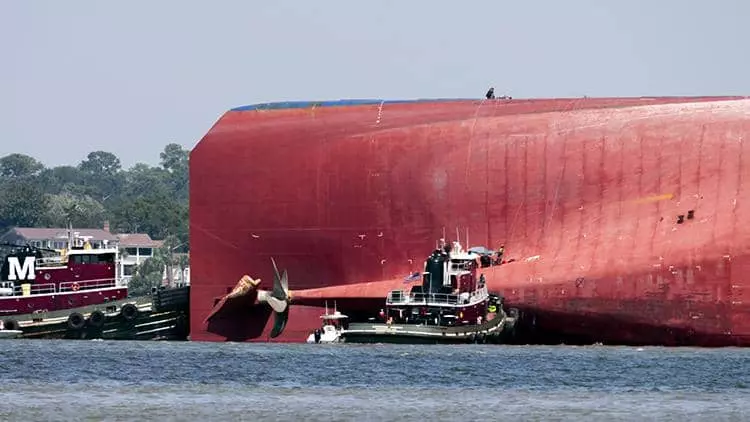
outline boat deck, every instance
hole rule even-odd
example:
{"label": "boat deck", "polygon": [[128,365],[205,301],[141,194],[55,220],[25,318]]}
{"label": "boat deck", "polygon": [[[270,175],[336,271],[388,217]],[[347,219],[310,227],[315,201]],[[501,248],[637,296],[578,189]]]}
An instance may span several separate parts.
{"label": "boat deck", "polygon": [[[108,339],[143,340],[151,339],[174,340],[186,340],[189,335],[188,317],[189,286],[157,291],[149,295],[134,297],[98,304],[56,311],[21,314],[7,318],[6,321],[13,320],[21,334],[13,337],[29,338]],[[123,317],[124,305],[135,305],[135,312],[132,317]],[[103,314],[103,322],[92,323],[91,318],[96,310]],[[80,326],[70,324],[73,314],[78,314],[82,322]]]}
{"label": "boat deck", "polygon": [[141,297],[133,297],[110,302],[79,307],[54,311],[9,315],[6,319],[12,319],[17,321],[21,327],[24,327],[37,324],[41,321],[48,322],[57,322],[66,320],[72,312],[77,312],[86,316],[97,309],[107,314],[114,314],[124,305],[128,303],[133,303],[140,309],[150,309],[152,300],[150,296],[143,296]]}
{"label": "boat deck", "polygon": [[372,342],[376,343],[393,341],[402,342],[434,342],[461,343],[487,340],[497,342],[506,333],[514,328],[516,319],[503,313],[498,313],[496,317],[481,324],[457,326],[450,326],[403,324],[369,323],[351,323],[348,328],[343,331],[342,335],[347,342]]}

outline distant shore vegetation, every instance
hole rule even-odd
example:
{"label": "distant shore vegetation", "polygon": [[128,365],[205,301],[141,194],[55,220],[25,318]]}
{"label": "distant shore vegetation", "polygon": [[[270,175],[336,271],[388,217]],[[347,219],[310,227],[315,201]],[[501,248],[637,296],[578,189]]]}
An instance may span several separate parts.
{"label": "distant shore vegetation", "polygon": [[76,228],[101,228],[107,220],[113,233],[147,233],[154,239],[175,239],[181,253],[189,250],[188,235],[188,169],[189,151],[178,144],[170,143],[160,154],[160,163],[157,167],[139,163],[128,169],[123,169],[119,158],[110,152],[102,151],[92,151],[78,165],[66,165],[48,168],[31,156],[15,153],[0,158],[0,231],[4,232],[12,227],[66,227],[69,221]]}

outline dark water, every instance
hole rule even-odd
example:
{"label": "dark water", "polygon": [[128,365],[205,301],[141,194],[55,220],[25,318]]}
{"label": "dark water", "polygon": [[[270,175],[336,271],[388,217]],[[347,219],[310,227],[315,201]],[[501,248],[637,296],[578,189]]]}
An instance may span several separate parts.
{"label": "dark water", "polygon": [[197,420],[201,421],[234,420],[365,421],[488,420],[745,420],[750,418],[750,349],[700,349],[571,347],[331,345],[293,345],[193,343],[2,340],[0,346],[0,420]]}

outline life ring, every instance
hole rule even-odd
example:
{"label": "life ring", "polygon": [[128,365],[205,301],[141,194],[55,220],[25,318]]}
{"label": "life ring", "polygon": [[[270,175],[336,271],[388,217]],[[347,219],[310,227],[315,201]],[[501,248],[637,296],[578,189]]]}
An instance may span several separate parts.
{"label": "life ring", "polygon": [[78,291],[80,288],[79,284],[76,282],[75,281],[72,285],[71,289],[74,291]]}

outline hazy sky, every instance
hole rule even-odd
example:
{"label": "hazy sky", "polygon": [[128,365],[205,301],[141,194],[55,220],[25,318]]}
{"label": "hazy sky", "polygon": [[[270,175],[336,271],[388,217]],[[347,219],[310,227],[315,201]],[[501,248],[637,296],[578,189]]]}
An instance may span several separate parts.
{"label": "hazy sky", "polygon": [[750,0],[627,0],[471,1],[467,0],[291,1],[61,1],[1,0],[0,13],[0,157],[14,151],[32,155],[48,165],[77,164],[89,151],[101,149],[117,154],[126,168],[139,161],[155,164],[165,143],[177,142],[191,149],[225,110],[233,107],[260,102],[300,99],[456,97],[481,97],[489,85],[495,85],[498,96],[505,93],[518,97],[680,95],[750,95]]}

